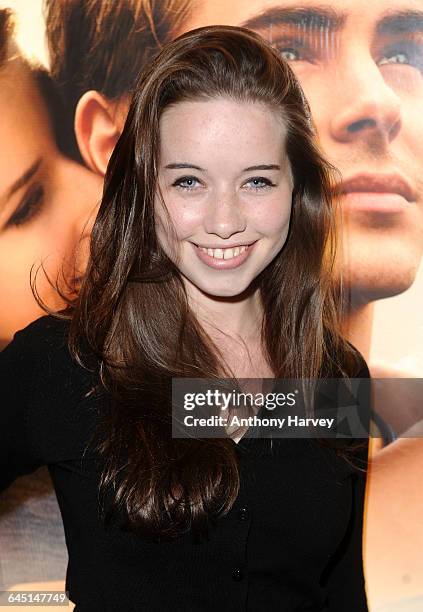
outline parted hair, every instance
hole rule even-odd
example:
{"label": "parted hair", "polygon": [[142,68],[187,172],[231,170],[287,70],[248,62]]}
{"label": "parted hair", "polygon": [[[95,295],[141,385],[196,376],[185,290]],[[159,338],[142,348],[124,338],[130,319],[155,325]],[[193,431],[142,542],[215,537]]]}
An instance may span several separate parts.
{"label": "parted hair", "polygon": [[202,532],[211,518],[229,512],[239,492],[239,467],[235,444],[230,438],[208,439],[172,439],[171,396],[171,377],[209,378],[236,377],[191,308],[180,271],[160,246],[156,233],[155,205],[160,146],[159,122],[166,108],[187,100],[204,100],[223,97],[247,103],[259,103],[278,113],[286,129],[285,146],[293,177],[294,186],[290,227],[284,247],[254,281],[263,305],[261,336],[265,356],[277,378],[353,377],[363,364],[360,354],[341,336],[342,300],[332,278],[336,259],[337,214],[333,199],[333,169],[320,152],[306,99],[290,67],[268,43],[251,31],[231,26],[210,26],[188,32],[166,45],[152,63],[139,75],[123,132],[114,150],[107,170],[102,200],[92,233],[88,265],[79,294],[59,316],[70,319],[69,347],[77,362],[90,369],[96,362],[102,387],[110,397],[96,444],[105,463],[100,486],[110,512],[116,511],[128,528],[161,537],[174,537],[189,528]]}

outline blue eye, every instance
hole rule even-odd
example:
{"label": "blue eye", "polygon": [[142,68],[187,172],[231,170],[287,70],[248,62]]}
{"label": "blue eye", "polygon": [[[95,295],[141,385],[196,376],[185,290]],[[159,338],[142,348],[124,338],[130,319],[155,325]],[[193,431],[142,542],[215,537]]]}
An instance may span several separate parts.
{"label": "blue eye", "polygon": [[6,224],[6,227],[15,226],[19,226],[25,224],[31,220],[41,211],[44,201],[44,189],[42,185],[37,185],[26,194],[15,212],[10,218]]}
{"label": "blue eye", "polygon": [[199,183],[198,179],[196,177],[192,176],[186,176],[178,179],[172,184],[172,186],[185,190],[190,191],[188,190],[193,190]]}
{"label": "blue eye", "polygon": [[275,185],[272,181],[265,177],[255,177],[247,180],[245,184],[250,186],[253,190],[263,190],[272,187],[276,186]]}

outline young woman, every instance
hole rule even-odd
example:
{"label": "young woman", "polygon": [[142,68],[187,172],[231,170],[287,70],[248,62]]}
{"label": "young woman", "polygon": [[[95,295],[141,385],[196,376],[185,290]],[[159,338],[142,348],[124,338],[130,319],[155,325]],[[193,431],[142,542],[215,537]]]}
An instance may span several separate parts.
{"label": "young woman", "polygon": [[49,465],[62,513],[69,555],[67,587],[78,611],[133,610],[307,610],[367,611],[362,561],[362,526],[368,441],[340,446],[316,439],[216,438],[172,438],[171,378],[260,378],[368,377],[368,369],[362,357],[339,333],[340,303],[332,282],[336,218],[331,196],[331,169],[318,151],[307,103],[288,65],[258,36],[243,29],[216,26],[189,32],[167,46],[139,79],[124,129],[108,168],[102,202],[93,228],[90,258],[80,294],[65,311],[41,318],[20,332],[0,356],[2,390],[7,399],[1,417],[2,486],[43,464]]}

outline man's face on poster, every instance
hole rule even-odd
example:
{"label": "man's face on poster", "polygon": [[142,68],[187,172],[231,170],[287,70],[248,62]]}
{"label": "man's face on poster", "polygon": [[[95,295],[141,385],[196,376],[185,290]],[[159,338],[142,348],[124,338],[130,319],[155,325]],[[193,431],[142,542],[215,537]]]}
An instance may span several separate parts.
{"label": "man's face on poster", "polygon": [[408,288],[414,280],[423,250],[423,12],[423,0],[304,0],[300,3],[294,0],[194,0],[190,17],[184,25],[185,30],[209,24],[241,25],[257,32],[272,43],[289,62],[300,80],[311,107],[322,147],[327,157],[342,173],[343,244],[344,277],[351,288],[354,302],[368,301],[397,294]]}

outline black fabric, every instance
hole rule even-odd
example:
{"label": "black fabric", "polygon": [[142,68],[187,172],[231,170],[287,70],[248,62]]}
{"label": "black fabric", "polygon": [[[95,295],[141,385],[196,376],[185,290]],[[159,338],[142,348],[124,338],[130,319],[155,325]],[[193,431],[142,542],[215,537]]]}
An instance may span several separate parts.
{"label": "black fabric", "polygon": [[[91,434],[95,431],[101,409],[99,399],[89,392],[95,380],[92,375],[72,361],[66,343],[67,323],[46,315],[20,331],[0,355],[0,376],[2,399],[0,415],[0,489],[6,488],[17,476],[28,473],[43,465],[48,466],[55,488],[63,520],[69,556],[66,586],[77,612],[113,611],[184,612],[230,611],[271,612],[290,611],[367,612],[362,557],[363,508],[366,474],[337,455],[334,450],[320,447],[312,440],[243,438],[237,446],[241,469],[241,490],[232,510],[211,529],[208,540],[195,541],[190,532],[172,542],[153,543],[113,526],[106,529],[99,518],[98,507],[99,466],[94,455],[87,448]],[[363,365],[358,377],[369,377],[367,366]],[[360,457],[368,457],[366,447]]]}

